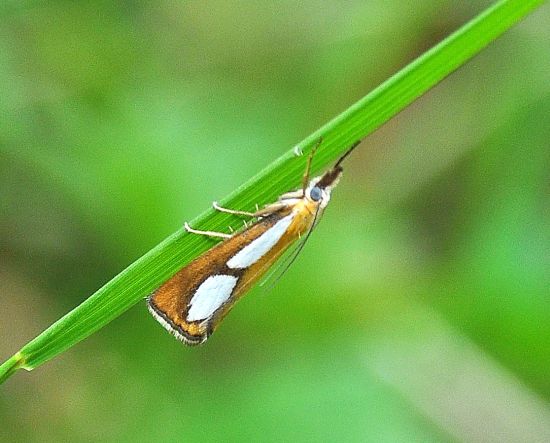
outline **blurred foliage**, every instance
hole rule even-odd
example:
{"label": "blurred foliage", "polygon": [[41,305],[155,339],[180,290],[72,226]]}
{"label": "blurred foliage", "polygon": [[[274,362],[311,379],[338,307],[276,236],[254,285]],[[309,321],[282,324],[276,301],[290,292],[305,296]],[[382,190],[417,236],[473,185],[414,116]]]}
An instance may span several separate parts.
{"label": "blurred foliage", "polygon": [[[0,391],[0,439],[10,441],[262,440],[267,441],[548,441],[550,437],[550,290],[550,155],[549,10],[546,5],[372,136],[350,163],[322,223],[295,265],[269,294],[254,289],[235,309],[205,347],[186,349],[151,319],[144,306],[135,308],[83,343],[37,371],[11,379]],[[4,86],[0,103],[0,184],[1,292],[4,305],[0,349],[5,358],[181,225],[429,47],[488,5],[489,1],[453,2],[354,1],[338,4],[319,2],[128,2],[32,2],[4,8],[0,26],[0,81]]]}

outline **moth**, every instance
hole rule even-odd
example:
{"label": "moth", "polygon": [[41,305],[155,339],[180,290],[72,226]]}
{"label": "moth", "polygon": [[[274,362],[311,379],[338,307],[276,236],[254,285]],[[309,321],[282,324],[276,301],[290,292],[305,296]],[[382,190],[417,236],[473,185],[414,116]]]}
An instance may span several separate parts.
{"label": "moth", "polygon": [[266,272],[293,243],[302,239],[291,257],[290,264],[295,259],[319,221],[330,200],[332,191],[338,183],[343,171],[341,163],[360,142],[355,143],[334,165],[321,176],[310,179],[312,158],[321,141],[320,139],[308,158],[300,189],[283,194],[274,202],[255,212],[239,211],[220,207],[215,201],[213,205],[216,210],[242,216],[251,217],[256,220],[241,231],[231,234],[193,229],[185,222],[186,232],[224,239],[222,241],[185,266],[147,298],[148,310],[169,332],[187,345],[197,345],[205,342],[236,303]]}

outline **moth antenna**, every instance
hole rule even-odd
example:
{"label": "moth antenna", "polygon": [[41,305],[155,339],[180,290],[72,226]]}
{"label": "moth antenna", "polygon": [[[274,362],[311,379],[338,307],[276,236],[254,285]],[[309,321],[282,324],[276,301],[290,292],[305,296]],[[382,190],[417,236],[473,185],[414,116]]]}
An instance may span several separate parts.
{"label": "moth antenna", "polygon": [[333,169],[338,168],[341,164],[351,153],[361,142],[363,140],[358,140],[340,157],[334,166]]}
{"label": "moth antenna", "polygon": [[297,258],[300,253],[305,245],[311,234],[315,226],[319,212],[319,207],[318,207],[315,214],[313,222],[311,226],[306,235],[296,248],[292,251],[290,255],[286,257],[285,261],[282,263],[280,265],[266,280],[266,282],[273,275],[282,267],[283,268],[279,275],[274,279],[270,286],[266,288],[266,292],[267,291],[271,290],[287,271]]}
{"label": "moth antenna", "polygon": [[323,139],[321,136],[311,151],[306,165],[306,169],[303,177],[302,190],[302,195],[305,195],[305,193],[309,180],[311,168],[312,160],[314,155],[318,148],[321,144],[323,140]]}
{"label": "moth antenna", "polygon": [[[275,274],[277,274],[280,269],[286,265],[289,259],[294,253],[298,248],[301,242],[296,243],[298,244],[292,246],[284,255],[284,256],[273,268],[266,276],[257,286],[264,287],[267,283],[272,281]],[[263,288],[266,292],[271,289],[275,285],[270,285],[269,287]],[[301,237],[298,238],[301,240]]]}

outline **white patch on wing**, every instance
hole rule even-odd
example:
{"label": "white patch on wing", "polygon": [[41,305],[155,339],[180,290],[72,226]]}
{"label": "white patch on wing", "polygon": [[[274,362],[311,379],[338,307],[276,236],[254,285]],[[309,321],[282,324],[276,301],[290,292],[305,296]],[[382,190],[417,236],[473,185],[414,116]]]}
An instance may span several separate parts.
{"label": "white patch on wing", "polygon": [[290,214],[280,220],[276,223],[259,237],[254,240],[231,258],[227,263],[227,267],[234,269],[243,269],[248,267],[258,261],[263,256],[276,244],[286,231],[290,225],[294,217],[294,214]]}
{"label": "white patch on wing", "polygon": [[207,278],[198,288],[190,302],[190,308],[188,312],[187,319],[189,322],[206,319],[208,318],[228,300],[238,280],[237,277],[226,275],[214,275]]}

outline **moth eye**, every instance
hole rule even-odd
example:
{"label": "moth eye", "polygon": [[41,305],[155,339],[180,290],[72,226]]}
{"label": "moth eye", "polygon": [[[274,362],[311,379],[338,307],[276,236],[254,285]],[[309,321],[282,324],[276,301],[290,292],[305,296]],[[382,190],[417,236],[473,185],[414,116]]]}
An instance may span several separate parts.
{"label": "moth eye", "polygon": [[310,191],[310,197],[313,201],[317,201],[321,200],[322,196],[322,192],[320,188],[316,186],[314,186]]}

